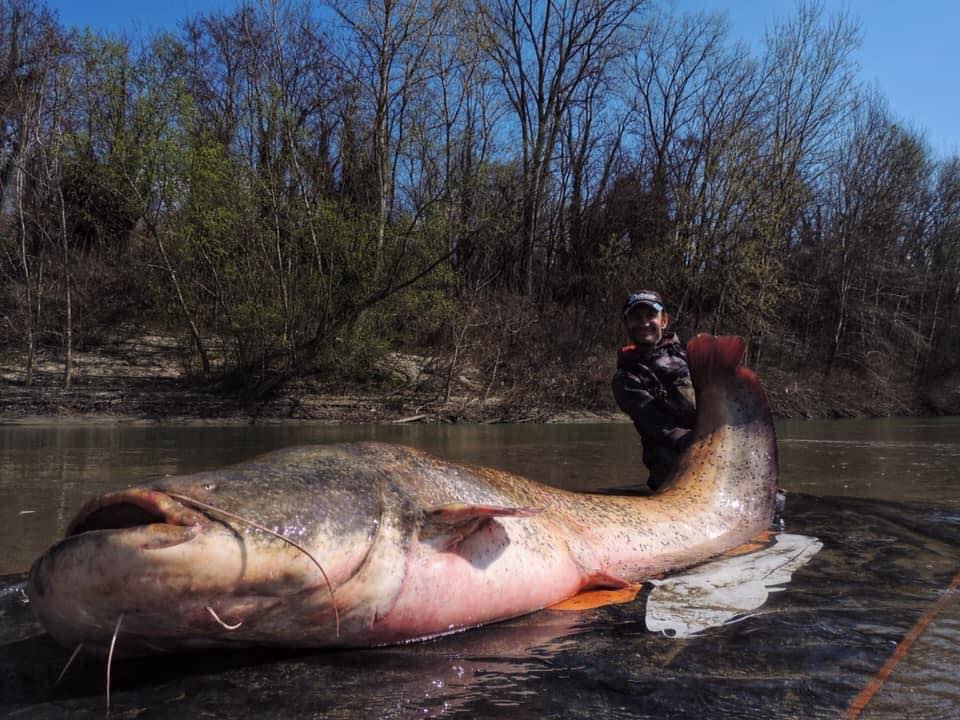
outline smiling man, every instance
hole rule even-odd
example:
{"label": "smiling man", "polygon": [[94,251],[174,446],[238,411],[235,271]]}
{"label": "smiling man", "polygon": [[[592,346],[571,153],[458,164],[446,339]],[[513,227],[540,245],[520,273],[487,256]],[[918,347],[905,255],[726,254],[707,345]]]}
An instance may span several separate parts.
{"label": "smiling man", "polygon": [[643,442],[643,461],[649,470],[648,485],[657,491],[667,479],[677,460],[690,443],[695,414],[694,394],[684,349],[676,335],[666,331],[671,320],[659,293],[647,289],[630,295],[623,306],[622,317],[630,342],[619,350],[617,368],[613,381],[613,392],[619,407],[630,416]]}

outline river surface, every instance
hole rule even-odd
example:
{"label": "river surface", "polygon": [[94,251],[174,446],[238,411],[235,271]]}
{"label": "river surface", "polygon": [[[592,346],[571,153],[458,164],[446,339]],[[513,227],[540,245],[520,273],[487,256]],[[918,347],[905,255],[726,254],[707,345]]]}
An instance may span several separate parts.
{"label": "river surface", "polygon": [[[22,571],[61,533],[80,504],[96,494],[168,474],[175,475],[225,466],[273,449],[303,444],[372,440],[409,444],[451,460],[498,467],[561,488],[586,491],[642,485],[645,477],[636,433],[628,423],[577,425],[383,425],[330,426],[314,425],[203,426],[0,426],[0,574]],[[909,501],[960,507],[960,418],[792,421],[778,425],[782,488],[789,492]]]}
{"label": "river surface", "polygon": [[[650,632],[650,598],[574,617],[551,611],[451,639],[401,649],[273,658],[267,661],[199,660],[135,668],[117,680],[119,707],[164,718],[163,711],[221,716],[403,717],[408,716],[534,717],[637,717],[669,713],[681,717],[834,717],[843,712],[920,620],[933,614],[861,716],[866,717],[960,717],[960,681],[946,669],[960,664],[960,600],[945,591],[960,569],[960,418],[784,422],[778,425],[782,486],[788,493],[785,529],[806,540],[811,559],[792,569],[784,591],[748,621],[701,629],[688,641]],[[458,425],[326,426],[298,424],[245,426],[0,426],[0,575],[8,576],[0,592],[0,632],[20,680],[0,682],[0,689],[19,698],[13,709],[36,717],[102,716],[102,697],[77,687],[100,672],[87,669],[64,691],[43,690],[63,651],[28,631],[29,613],[11,604],[30,562],[63,532],[73,513],[90,496],[154,478],[220,467],[277,448],[301,444],[370,440],[410,444],[449,459],[497,467],[563,488],[588,491],[641,486],[645,477],[636,436],[631,425]],[[287,682],[298,702],[276,702],[276,683]],[[325,690],[301,688],[303,674],[322,678]],[[209,705],[182,705],[183,698],[213,692]],[[160,677],[144,686],[136,678],[137,668]],[[244,684],[243,700],[223,687],[233,682]]]}

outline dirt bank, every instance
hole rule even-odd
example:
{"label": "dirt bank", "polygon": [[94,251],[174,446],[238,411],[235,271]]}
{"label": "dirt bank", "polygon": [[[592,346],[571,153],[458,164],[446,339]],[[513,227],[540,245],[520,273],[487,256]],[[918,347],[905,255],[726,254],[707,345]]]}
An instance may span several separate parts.
{"label": "dirt bank", "polygon": [[[501,372],[500,383],[495,389],[468,365],[453,378],[426,357],[392,352],[380,364],[375,382],[344,384],[334,388],[322,377],[305,377],[289,381],[269,397],[256,397],[245,391],[228,392],[192,377],[181,345],[174,339],[160,335],[145,335],[134,340],[122,340],[76,354],[71,388],[62,388],[63,364],[54,354],[39,353],[31,386],[25,383],[23,355],[10,352],[0,358],[0,422],[17,424],[62,422],[107,423],[262,423],[298,421],[329,423],[428,422],[589,422],[626,421],[609,396],[608,380],[613,370],[612,352],[608,367],[596,359],[571,380],[581,388],[579,394],[547,387],[518,393],[510,389],[509,369]],[[899,385],[841,371],[802,374],[770,368],[759,371],[776,416],[783,418],[871,417],[896,415],[953,414],[960,412],[960,376],[922,395],[906,384]]]}

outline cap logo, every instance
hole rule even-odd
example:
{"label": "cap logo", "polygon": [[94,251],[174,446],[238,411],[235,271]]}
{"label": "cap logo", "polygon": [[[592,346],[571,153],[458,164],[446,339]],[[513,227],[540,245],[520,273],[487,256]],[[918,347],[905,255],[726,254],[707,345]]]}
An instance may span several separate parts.
{"label": "cap logo", "polygon": [[624,316],[628,315],[631,311],[639,305],[646,305],[652,308],[657,312],[662,311],[664,306],[661,298],[659,294],[651,291],[639,291],[641,292],[632,293],[628,298],[624,306],[623,312]]}

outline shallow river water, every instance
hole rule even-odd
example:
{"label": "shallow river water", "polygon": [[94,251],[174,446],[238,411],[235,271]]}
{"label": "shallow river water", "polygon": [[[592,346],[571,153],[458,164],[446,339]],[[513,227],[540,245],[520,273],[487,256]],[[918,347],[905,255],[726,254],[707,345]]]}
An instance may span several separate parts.
{"label": "shallow river water", "polygon": [[[746,562],[712,564],[644,590],[633,602],[573,612],[552,610],[432,642],[379,650],[308,653],[249,652],[128,661],[114,668],[113,714],[117,717],[548,717],[603,718],[664,717],[960,717],[960,682],[954,669],[960,662],[960,591],[950,593],[960,574],[960,418],[781,423],[778,427],[782,485],[789,495],[777,543]],[[82,501],[100,492],[162,476],[225,466],[271,449],[300,444],[368,440],[408,443],[449,459],[494,466],[564,488],[589,491],[642,486],[643,474],[635,432],[629,425],[317,426],[298,424],[245,426],[0,426],[0,711],[23,717],[104,717],[103,664],[90,659],[53,684],[68,655],[34,625],[22,592],[23,575],[32,560],[60,535]],[[710,599],[697,605],[709,585]]]}

